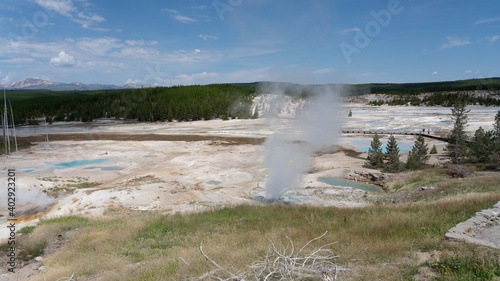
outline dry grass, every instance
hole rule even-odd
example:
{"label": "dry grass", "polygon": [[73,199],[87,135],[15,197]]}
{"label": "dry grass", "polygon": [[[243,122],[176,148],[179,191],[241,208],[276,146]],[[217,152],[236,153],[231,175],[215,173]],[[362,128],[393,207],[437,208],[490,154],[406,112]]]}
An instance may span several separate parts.
{"label": "dry grass", "polygon": [[[383,195],[373,196],[373,202],[377,204],[420,202],[430,202],[450,198],[462,198],[467,197],[473,194],[494,194],[500,192],[500,173],[494,172],[476,172],[466,178],[453,178],[447,175],[444,169],[440,167],[434,167],[434,168],[403,174],[386,183],[384,189],[389,192]],[[419,190],[423,187],[432,187],[436,188],[432,190]]]}
{"label": "dry grass", "polygon": [[[68,232],[66,238],[67,242],[57,251],[44,259],[46,280],[52,280],[75,273],[75,277],[87,279],[102,278],[99,280],[182,280],[199,277],[215,268],[198,250],[201,243],[206,254],[224,268],[238,272],[265,256],[270,241],[286,241],[286,235],[297,245],[303,245],[328,230],[328,234],[322,239],[324,244],[338,242],[328,248],[339,257],[337,263],[352,270],[340,276],[348,280],[371,280],[375,277],[384,280],[398,280],[407,279],[418,265],[412,257],[415,251],[447,250],[460,251],[461,247],[444,241],[445,232],[457,223],[465,220],[481,209],[489,208],[500,199],[500,194],[492,194],[478,194],[465,198],[450,199],[429,203],[414,203],[389,206],[384,205],[361,208],[319,208],[275,205],[263,207],[243,206],[197,214],[168,216],[153,212],[139,214],[122,212],[117,210],[107,212],[107,217],[99,220],[69,219],[64,218],[42,222],[21,244],[27,246],[38,241],[46,241],[59,234]],[[35,276],[29,280],[43,280],[43,276]]]}
{"label": "dry grass", "polygon": [[[114,133],[90,133],[86,134],[49,134],[49,141],[98,141],[102,140],[123,141],[185,141],[189,142],[198,141],[214,141],[234,145],[239,144],[243,145],[247,144],[258,145],[262,144],[265,140],[265,138],[237,137],[212,136],[196,135],[174,135],[152,134],[136,134]],[[31,136],[27,137],[18,137],[18,141],[25,142],[41,142],[45,141],[45,137],[37,136]]]}

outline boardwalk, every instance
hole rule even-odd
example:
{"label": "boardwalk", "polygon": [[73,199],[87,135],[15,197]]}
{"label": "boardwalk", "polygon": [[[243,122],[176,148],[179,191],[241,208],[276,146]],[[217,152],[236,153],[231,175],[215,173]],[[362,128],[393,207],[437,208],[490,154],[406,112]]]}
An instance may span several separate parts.
{"label": "boardwalk", "polygon": [[387,131],[367,130],[342,130],[342,133],[349,134],[359,134],[368,135],[372,134],[385,135],[416,135],[414,136],[422,135],[422,136],[442,141],[447,142],[449,141],[449,138],[447,137],[438,136],[419,132],[415,132],[395,131]]}

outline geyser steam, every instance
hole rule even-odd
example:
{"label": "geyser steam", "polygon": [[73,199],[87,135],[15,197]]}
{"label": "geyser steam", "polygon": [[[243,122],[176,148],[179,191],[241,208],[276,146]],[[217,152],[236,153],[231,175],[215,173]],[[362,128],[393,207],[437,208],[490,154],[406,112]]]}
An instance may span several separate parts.
{"label": "geyser steam", "polygon": [[[38,188],[28,190],[23,188],[16,188],[16,197],[15,195],[16,203],[16,211],[21,213],[30,209],[36,208],[37,209],[44,209],[57,201],[55,199],[47,195]],[[8,204],[6,196],[2,196],[0,204],[0,211],[4,213],[7,209]]]}
{"label": "geyser steam", "polygon": [[[273,110],[276,116],[273,118],[280,118],[276,111],[277,101],[282,102],[283,107],[287,101],[304,98],[305,102],[297,102],[294,116],[285,120],[287,129],[277,130],[264,144],[265,154],[265,164],[270,174],[266,182],[266,196],[271,199],[275,199],[279,197],[287,190],[294,187],[309,168],[309,156],[316,151],[330,147],[336,144],[341,131],[342,117],[340,100],[341,87],[331,85],[311,86],[304,86],[281,83],[263,83],[260,88],[260,93],[270,95],[273,106]],[[288,99],[282,98],[289,95]]]}

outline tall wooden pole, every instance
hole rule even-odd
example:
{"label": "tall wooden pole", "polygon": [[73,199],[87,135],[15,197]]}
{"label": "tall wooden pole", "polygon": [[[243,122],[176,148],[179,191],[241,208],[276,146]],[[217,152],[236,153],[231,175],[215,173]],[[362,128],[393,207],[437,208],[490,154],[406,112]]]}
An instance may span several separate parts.
{"label": "tall wooden pole", "polygon": [[13,113],[12,106],[10,100],[9,101],[10,109],[11,113],[11,117],[13,130],[14,140],[15,144],[16,152],[18,151],[17,138],[15,129],[15,125]]}
{"label": "tall wooden pole", "polygon": [[3,89],[3,99],[5,104],[5,108],[3,113],[2,116],[2,120],[3,138],[3,144],[5,151],[5,155],[7,155],[7,132],[5,126],[5,114],[7,110],[7,97],[5,93],[5,89]]}

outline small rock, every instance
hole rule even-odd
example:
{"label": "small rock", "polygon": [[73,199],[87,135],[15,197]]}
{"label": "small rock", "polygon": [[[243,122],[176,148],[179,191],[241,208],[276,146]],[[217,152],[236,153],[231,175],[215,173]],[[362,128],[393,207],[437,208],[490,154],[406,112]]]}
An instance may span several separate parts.
{"label": "small rock", "polygon": [[383,179],[388,179],[391,175],[392,174],[384,173],[381,175],[382,180]]}
{"label": "small rock", "polygon": [[35,260],[35,261],[39,262],[42,261],[42,257],[38,256],[40,257],[36,257]]}
{"label": "small rock", "polygon": [[41,266],[37,269],[40,271],[44,270],[44,266]]}

